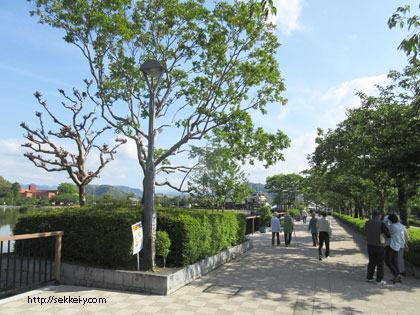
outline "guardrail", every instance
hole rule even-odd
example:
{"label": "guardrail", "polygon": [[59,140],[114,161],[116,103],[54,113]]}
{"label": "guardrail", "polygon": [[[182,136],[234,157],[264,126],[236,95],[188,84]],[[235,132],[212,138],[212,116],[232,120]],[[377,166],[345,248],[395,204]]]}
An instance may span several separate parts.
{"label": "guardrail", "polygon": [[[0,237],[0,298],[2,298],[33,289],[47,284],[52,281],[59,282],[61,270],[61,257],[62,239],[63,231],[50,232],[27,234],[3,237]],[[55,237],[55,244],[48,240],[41,239],[49,237]]]}
{"label": "guardrail", "polygon": [[247,219],[246,232],[245,234],[248,235],[248,234],[252,234],[259,229],[258,218],[258,216],[249,216],[245,219]]}

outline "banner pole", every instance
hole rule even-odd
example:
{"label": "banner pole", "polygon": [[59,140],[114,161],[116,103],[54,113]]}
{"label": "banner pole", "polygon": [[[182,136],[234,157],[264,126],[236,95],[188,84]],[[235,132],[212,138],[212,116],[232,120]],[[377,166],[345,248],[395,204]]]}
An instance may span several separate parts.
{"label": "banner pole", "polygon": [[139,258],[139,253],[137,253],[137,271],[141,270],[140,269]]}

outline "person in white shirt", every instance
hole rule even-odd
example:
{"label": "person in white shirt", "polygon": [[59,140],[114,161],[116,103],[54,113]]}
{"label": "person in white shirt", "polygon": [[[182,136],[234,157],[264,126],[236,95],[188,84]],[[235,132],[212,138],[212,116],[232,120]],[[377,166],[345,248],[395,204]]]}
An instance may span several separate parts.
{"label": "person in white shirt", "polygon": [[323,210],[322,214],[322,218],[317,221],[316,226],[319,233],[319,259],[321,262],[322,258],[322,250],[324,242],[326,247],[325,253],[325,257],[327,258],[329,257],[330,247],[330,239],[332,232],[330,221],[327,218],[327,212]]}
{"label": "person in white shirt", "polygon": [[408,249],[408,242],[409,236],[406,228],[403,224],[402,226],[402,230],[405,246],[404,244],[404,248],[401,248],[398,254],[398,263],[400,274],[401,275],[406,276],[405,267],[404,253],[406,249],[407,247]]}
{"label": "person in white shirt", "polygon": [[279,218],[278,220],[278,215],[275,211],[273,218],[272,217],[271,222],[272,240],[272,244],[274,247],[275,241],[275,235],[277,238],[277,245],[280,246],[280,239],[279,234],[281,231],[281,226]]}
{"label": "person in white shirt", "polygon": [[307,211],[304,209],[301,211],[302,221],[303,219],[303,224],[306,224],[306,220],[308,215]]}
{"label": "person in white shirt", "polygon": [[389,253],[388,252],[387,258],[385,262],[387,266],[395,277],[392,280],[393,283],[402,282],[402,278],[400,274],[398,263],[398,253],[400,249],[405,247],[405,242],[403,237],[403,233],[402,224],[398,222],[398,218],[396,214],[390,214],[388,217],[390,224],[388,228],[391,235],[391,240],[390,245],[388,249]]}

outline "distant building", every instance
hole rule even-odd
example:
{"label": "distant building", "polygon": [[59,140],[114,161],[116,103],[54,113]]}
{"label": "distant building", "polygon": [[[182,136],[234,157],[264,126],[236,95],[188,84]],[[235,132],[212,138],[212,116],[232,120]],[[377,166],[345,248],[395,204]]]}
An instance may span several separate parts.
{"label": "distant building", "polygon": [[[20,193],[22,197],[27,198],[33,198],[38,199],[47,198],[49,199],[59,194],[59,190],[38,190],[36,189],[36,185],[29,185],[29,189],[24,188],[20,188],[19,194]],[[3,191],[7,191],[11,189],[10,187],[5,187],[4,186]]]}
{"label": "distant building", "polygon": [[247,208],[250,209],[257,209],[261,207],[262,206],[270,206],[265,195],[263,193],[259,192],[255,192],[249,196],[249,198],[247,202]]}

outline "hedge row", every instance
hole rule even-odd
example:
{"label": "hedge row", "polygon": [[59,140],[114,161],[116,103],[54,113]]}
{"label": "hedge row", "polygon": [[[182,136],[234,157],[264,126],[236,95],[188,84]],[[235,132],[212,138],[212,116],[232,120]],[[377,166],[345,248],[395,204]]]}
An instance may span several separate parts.
{"label": "hedge row", "polygon": [[[88,206],[80,208],[66,208],[45,210],[20,217],[14,228],[14,234],[20,234],[64,230],[62,258],[67,261],[74,261],[91,265],[118,268],[131,268],[135,266],[135,258],[132,254],[132,240],[131,225],[142,220],[143,212],[139,206],[132,205],[124,206],[102,205],[98,206]],[[246,217],[242,214],[230,212],[201,211],[180,209],[167,209],[159,208],[157,214],[157,230],[167,231],[172,243],[167,260],[167,265],[178,266],[189,265],[199,260],[210,256],[222,250],[241,243],[245,240]],[[38,250],[43,246],[42,241],[39,246],[33,248]]]}
{"label": "hedge row", "polygon": [[[412,264],[420,267],[420,229],[414,228],[409,228],[407,229],[409,236],[409,242],[408,240],[409,251],[405,253],[406,255],[406,259]],[[337,213],[334,213],[334,216],[339,219],[344,223],[350,226],[357,231],[365,235],[365,229],[364,229],[367,219],[361,219]]]}

